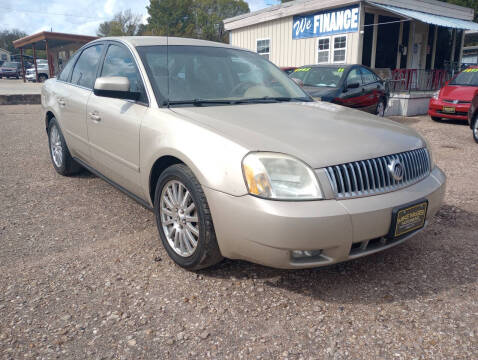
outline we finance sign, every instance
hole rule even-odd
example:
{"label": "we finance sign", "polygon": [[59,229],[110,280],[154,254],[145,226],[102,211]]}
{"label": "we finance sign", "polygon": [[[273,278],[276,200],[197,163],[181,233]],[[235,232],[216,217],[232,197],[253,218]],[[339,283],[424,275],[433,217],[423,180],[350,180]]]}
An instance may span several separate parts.
{"label": "we finance sign", "polygon": [[313,14],[294,16],[293,21],[293,31],[292,35],[293,39],[298,39],[316,37],[335,34],[358,31],[359,27],[359,7],[357,6],[350,7],[320,12]]}

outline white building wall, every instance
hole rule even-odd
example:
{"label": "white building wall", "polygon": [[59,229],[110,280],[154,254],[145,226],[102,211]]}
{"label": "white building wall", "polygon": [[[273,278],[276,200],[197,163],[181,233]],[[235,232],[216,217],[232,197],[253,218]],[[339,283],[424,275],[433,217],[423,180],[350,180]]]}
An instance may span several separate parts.
{"label": "white building wall", "polygon": [[[318,38],[312,38],[292,40],[292,32],[293,16],[283,18],[250,26],[238,29],[232,30],[230,38],[232,45],[256,51],[256,41],[262,39],[270,39],[270,52],[269,59],[278,66],[299,66],[317,63],[317,48]],[[352,64],[362,62],[359,58],[359,32],[344,34],[347,38],[346,63]]]}

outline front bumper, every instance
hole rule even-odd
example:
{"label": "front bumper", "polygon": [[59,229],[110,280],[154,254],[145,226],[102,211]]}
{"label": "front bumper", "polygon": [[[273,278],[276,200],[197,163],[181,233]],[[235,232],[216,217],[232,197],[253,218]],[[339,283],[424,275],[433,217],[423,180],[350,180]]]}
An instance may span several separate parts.
{"label": "front bumper", "polygon": [[[388,248],[406,240],[414,234],[397,241],[382,242],[384,238],[390,231],[393,209],[423,198],[429,200],[426,225],[440,207],[444,196],[446,179],[444,173],[436,166],[430,176],[416,184],[403,189],[386,194],[346,200],[331,200],[292,202],[266,200],[247,195],[236,197],[210,189],[205,190],[212,216],[218,242],[222,255],[229,258],[245,260],[277,268],[302,268],[323,266],[364,256]],[[291,257],[292,250],[322,250],[321,256],[299,261]],[[362,251],[355,245],[373,240],[373,245]]]}
{"label": "front bumper", "polygon": [[[440,99],[436,99],[432,98],[430,101],[428,114],[433,117],[437,117],[451,119],[464,120],[468,120],[468,112],[471,105],[470,103],[453,104],[448,102],[445,102]],[[455,113],[448,113],[443,111],[444,107],[455,108]]]}

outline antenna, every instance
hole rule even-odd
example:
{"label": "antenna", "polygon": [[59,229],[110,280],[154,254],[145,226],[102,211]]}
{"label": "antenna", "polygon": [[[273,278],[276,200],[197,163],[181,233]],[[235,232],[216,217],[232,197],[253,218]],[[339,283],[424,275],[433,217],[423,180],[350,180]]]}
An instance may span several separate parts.
{"label": "antenna", "polygon": [[169,20],[167,23],[166,46],[166,55],[167,75],[167,88],[168,86],[167,95],[167,106],[169,109],[170,105],[170,83],[169,64]]}

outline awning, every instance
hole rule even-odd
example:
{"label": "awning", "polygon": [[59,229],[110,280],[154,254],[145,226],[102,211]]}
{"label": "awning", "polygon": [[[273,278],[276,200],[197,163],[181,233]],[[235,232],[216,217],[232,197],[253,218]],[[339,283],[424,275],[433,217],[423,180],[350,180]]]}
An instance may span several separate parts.
{"label": "awning", "polygon": [[478,30],[478,23],[470,21],[427,13],[422,12],[388,5],[384,5],[376,3],[369,1],[370,4],[396,14],[402,16],[415,19],[428,24],[431,24],[449,28],[453,28],[467,30]]}

